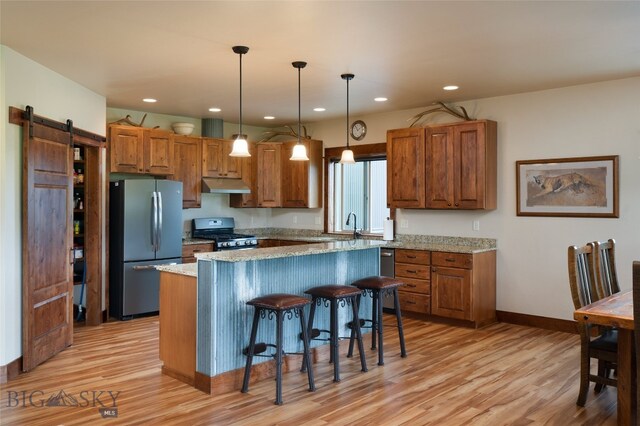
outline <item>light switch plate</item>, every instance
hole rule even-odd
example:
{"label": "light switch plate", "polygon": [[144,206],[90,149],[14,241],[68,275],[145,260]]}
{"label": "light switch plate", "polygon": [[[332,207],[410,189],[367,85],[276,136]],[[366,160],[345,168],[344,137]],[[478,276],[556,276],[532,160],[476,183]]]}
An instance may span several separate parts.
{"label": "light switch plate", "polygon": [[478,220],[474,220],[472,225],[472,229],[475,231],[479,231],[480,227],[480,221]]}
{"label": "light switch plate", "polygon": [[408,220],[404,219],[403,218],[400,222],[400,227],[403,228],[408,228],[409,224],[408,225]]}

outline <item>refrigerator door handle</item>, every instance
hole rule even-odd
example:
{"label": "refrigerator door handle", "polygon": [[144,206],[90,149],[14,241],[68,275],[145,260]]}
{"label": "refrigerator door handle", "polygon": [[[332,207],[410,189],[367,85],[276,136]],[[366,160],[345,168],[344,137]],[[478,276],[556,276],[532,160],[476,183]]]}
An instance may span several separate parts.
{"label": "refrigerator door handle", "polygon": [[151,244],[154,251],[158,250],[157,249],[157,231],[158,227],[157,218],[158,204],[157,193],[154,191],[152,194],[152,206],[151,213],[152,217],[151,224]]}
{"label": "refrigerator door handle", "polygon": [[158,196],[158,225],[157,230],[158,228],[157,235],[157,250],[160,250],[162,240],[163,222],[162,218],[163,214],[162,209],[163,211],[162,192],[159,191],[157,192]]}

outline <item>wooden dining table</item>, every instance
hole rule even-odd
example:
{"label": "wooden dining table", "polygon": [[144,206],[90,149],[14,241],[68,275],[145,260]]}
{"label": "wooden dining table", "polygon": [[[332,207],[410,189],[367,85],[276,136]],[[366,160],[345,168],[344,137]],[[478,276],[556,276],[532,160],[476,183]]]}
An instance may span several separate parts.
{"label": "wooden dining table", "polygon": [[597,325],[616,327],[618,331],[617,389],[617,416],[619,425],[635,425],[637,416],[636,397],[636,369],[634,353],[634,332],[633,295],[631,290],[620,292],[592,303],[574,311],[574,319],[579,322]]}

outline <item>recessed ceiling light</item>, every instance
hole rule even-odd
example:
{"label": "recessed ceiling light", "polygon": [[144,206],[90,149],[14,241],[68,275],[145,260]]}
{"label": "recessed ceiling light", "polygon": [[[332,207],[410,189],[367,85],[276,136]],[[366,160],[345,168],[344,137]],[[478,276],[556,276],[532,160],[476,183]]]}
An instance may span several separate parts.
{"label": "recessed ceiling light", "polygon": [[208,111],[213,112],[219,112],[222,110],[219,108],[213,107],[208,109],[210,110]]}
{"label": "recessed ceiling light", "polygon": [[264,116],[264,119],[267,120],[272,120],[276,118],[273,116]]}
{"label": "recessed ceiling light", "polygon": [[377,97],[373,99],[375,100],[373,101],[380,102],[384,102],[388,100],[386,97]]}
{"label": "recessed ceiling light", "polygon": [[145,98],[144,97],[143,102],[149,103],[153,103],[157,102],[157,100],[152,98]]}
{"label": "recessed ceiling light", "polygon": [[448,91],[457,90],[459,87],[455,85],[447,85],[449,86],[444,86],[443,89]]}
{"label": "recessed ceiling light", "polygon": [[321,112],[326,111],[326,109],[322,107],[317,107],[313,109],[313,110],[317,112]]}

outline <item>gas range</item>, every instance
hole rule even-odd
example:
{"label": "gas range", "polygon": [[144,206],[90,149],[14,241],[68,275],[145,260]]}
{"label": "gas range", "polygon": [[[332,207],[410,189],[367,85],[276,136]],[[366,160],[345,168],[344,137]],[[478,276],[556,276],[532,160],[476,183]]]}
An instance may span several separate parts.
{"label": "gas range", "polygon": [[234,233],[235,222],[233,218],[200,218],[196,219],[192,219],[192,237],[194,238],[211,240],[215,242],[215,247],[217,251],[226,250],[252,249],[258,247],[258,242],[255,236],[251,235],[240,234]]}

